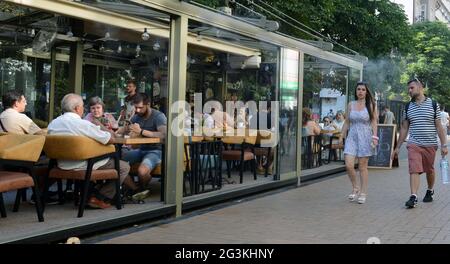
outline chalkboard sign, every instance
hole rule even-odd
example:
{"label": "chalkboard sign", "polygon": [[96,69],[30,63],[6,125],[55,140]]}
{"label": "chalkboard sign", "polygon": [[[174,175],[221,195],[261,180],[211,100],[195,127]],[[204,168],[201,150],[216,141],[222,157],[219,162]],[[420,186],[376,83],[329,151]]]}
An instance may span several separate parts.
{"label": "chalkboard sign", "polygon": [[379,168],[392,169],[392,164],[391,155],[394,148],[394,144],[396,136],[396,125],[379,124],[377,130],[377,136],[379,137],[379,141],[377,146],[375,149],[375,154],[369,158],[368,164],[368,168]]}

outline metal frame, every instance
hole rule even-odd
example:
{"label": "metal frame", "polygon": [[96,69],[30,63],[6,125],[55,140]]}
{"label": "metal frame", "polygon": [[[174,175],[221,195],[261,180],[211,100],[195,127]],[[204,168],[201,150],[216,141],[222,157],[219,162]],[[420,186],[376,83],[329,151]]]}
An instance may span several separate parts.
{"label": "metal frame", "polygon": [[300,52],[299,55],[299,81],[298,98],[299,106],[301,106],[302,107],[297,107],[297,121],[298,119],[297,125],[297,180],[297,186],[301,185],[301,151],[302,133],[302,129],[298,129],[302,126],[302,119],[303,115],[302,114],[303,102],[304,80],[304,52]]}
{"label": "metal frame", "polygon": [[269,32],[246,22],[227,15],[218,13],[181,1],[153,0],[129,0],[132,2],[143,5],[168,13],[179,15],[184,15],[193,20],[211,25],[240,34],[283,47],[302,51],[308,54],[344,65],[354,68],[362,68],[362,63],[344,56],[338,53],[325,51],[317,47],[313,46],[305,41],[284,36],[273,32]]}
{"label": "metal frame", "polygon": [[[248,55],[257,54],[257,50],[211,38],[205,38],[201,41],[197,40],[194,35],[188,32],[188,21],[193,20],[249,37],[281,47],[299,51],[299,86],[297,126],[301,125],[301,110],[303,103],[303,77],[304,53],[352,68],[360,70],[360,79],[362,79],[363,71],[363,63],[346,55],[333,52],[325,51],[304,41],[280,34],[268,31],[231,16],[215,12],[181,1],[155,0],[129,0],[132,2],[171,15],[170,26],[164,24],[112,12],[69,0],[3,0],[7,2],[91,21],[97,22],[141,32],[146,28],[153,28],[151,34],[170,39],[169,56],[169,105],[179,100],[185,100],[187,43],[191,43],[195,45],[206,46],[225,50],[231,53],[239,53]],[[165,203],[176,204],[176,217],[181,215],[183,196],[183,173],[182,166],[165,166],[167,178]],[[183,138],[168,133],[167,138],[166,164],[183,164]],[[54,72],[52,70],[50,98],[50,121],[53,117],[54,99]],[[284,180],[294,176],[300,177],[301,166],[297,166],[296,171],[278,176]],[[168,125],[177,117],[179,113],[168,113]],[[278,77],[282,69],[282,58],[279,58]],[[56,59],[56,52],[52,51],[52,66]],[[297,144],[297,156],[301,151],[299,144]],[[301,131],[297,135],[297,141],[301,136]],[[280,82],[282,78],[278,78],[276,82]],[[276,157],[276,162],[279,162],[279,157]],[[279,83],[276,89],[280,89]],[[74,88],[77,92],[78,88]]]}
{"label": "metal frame", "polygon": [[[171,18],[171,38],[169,50],[169,85],[168,89],[169,99],[168,105],[171,106],[176,102],[185,100],[186,87],[187,55],[187,43],[188,19],[184,16]],[[166,175],[171,177],[166,177],[166,202],[176,204],[176,216],[179,217],[182,213],[183,187],[183,166],[165,166],[166,170]],[[184,138],[170,133],[170,127],[168,127],[168,132],[166,138],[167,141],[166,164],[183,164],[183,156]],[[175,122],[180,113],[177,109],[169,108],[168,117],[168,125]],[[182,130],[184,130],[184,122],[182,122]]]}

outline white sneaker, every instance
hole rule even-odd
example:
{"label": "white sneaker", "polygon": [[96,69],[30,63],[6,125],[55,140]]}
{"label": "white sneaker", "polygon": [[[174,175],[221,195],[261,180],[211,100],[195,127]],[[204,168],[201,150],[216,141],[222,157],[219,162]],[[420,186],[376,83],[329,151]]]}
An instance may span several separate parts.
{"label": "white sneaker", "polygon": [[133,195],[132,194],[132,198],[134,201],[138,201],[143,200],[149,196],[150,195],[150,191],[149,190],[146,190],[139,192]]}

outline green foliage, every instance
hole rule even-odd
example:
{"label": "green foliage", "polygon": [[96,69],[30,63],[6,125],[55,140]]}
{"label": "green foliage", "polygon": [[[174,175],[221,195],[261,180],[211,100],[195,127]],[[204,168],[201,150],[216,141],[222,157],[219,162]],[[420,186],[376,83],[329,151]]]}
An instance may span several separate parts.
{"label": "green foliage", "polygon": [[428,89],[427,93],[441,103],[445,105],[450,105],[447,103],[450,96],[450,30],[444,23],[438,22],[424,22],[426,23],[415,24],[412,28],[414,35],[411,42],[413,49],[406,58],[408,63],[406,71],[403,73],[401,81],[405,84],[410,79],[416,77],[423,82]]}
{"label": "green foliage", "polygon": [[[406,14],[398,5],[388,0],[371,1],[365,0],[305,0],[301,1],[295,0],[268,0],[264,2],[279,10],[283,13],[295,19],[325,36],[329,36],[338,43],[346,46],[370,58],[378,58],[390,53],[393,48],[397,48],[399,52],[404,52],[409,50],[409,40],[411,36],[411,32],[408,26]],[[255,11],[262,13],[269,19],[279,21],[281,25],[279,31],[303,39],[313,39],[311,36],[296,28],[291,26],[272,15],[261,10],[255,9]],[[212,7],[217,7],[220,1],[216,0],[196,0],[194,1]],[[250,8],[255,8],[244,1],[237,1]],[[335,46],[335,51],[348,52],[337,46]],[[258,1],[254,2],[263,6]],[[289,23],[296,24],[290,20]]]}

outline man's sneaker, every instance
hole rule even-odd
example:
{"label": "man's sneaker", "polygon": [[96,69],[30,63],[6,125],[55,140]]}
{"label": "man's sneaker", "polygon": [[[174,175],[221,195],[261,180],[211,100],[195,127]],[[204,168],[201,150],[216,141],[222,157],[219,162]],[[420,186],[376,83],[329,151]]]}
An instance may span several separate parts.
{"label": "man's sneaker", "polygon": [[137,201],[141,201],[148,197],[149,197],[150,193],[150,191],[148,190],[143,190],[145,191],[138,192],[132,195],[132,200]]}
{"label": "man's sneaker", "polygon": [[428,202],[432,202],[433,201],[434,189],[433,191],[431,190],[427,190],[425,197],[423,198],[423,202],[428,203]]}
{"label": "man's sneaker", "polygon": [[416,196],[415,195],[411,195],[409,199],[405,204],[406,207],[409,208],[413,208],[417,206],[418,200]]}
{"label": "man's sneaker", "polygon": [[93,196],[89,199],[88,204],[88,206],[92,208],[101,209],[106,209],[111,207],[111,205],[99,199],[94,196]]}

